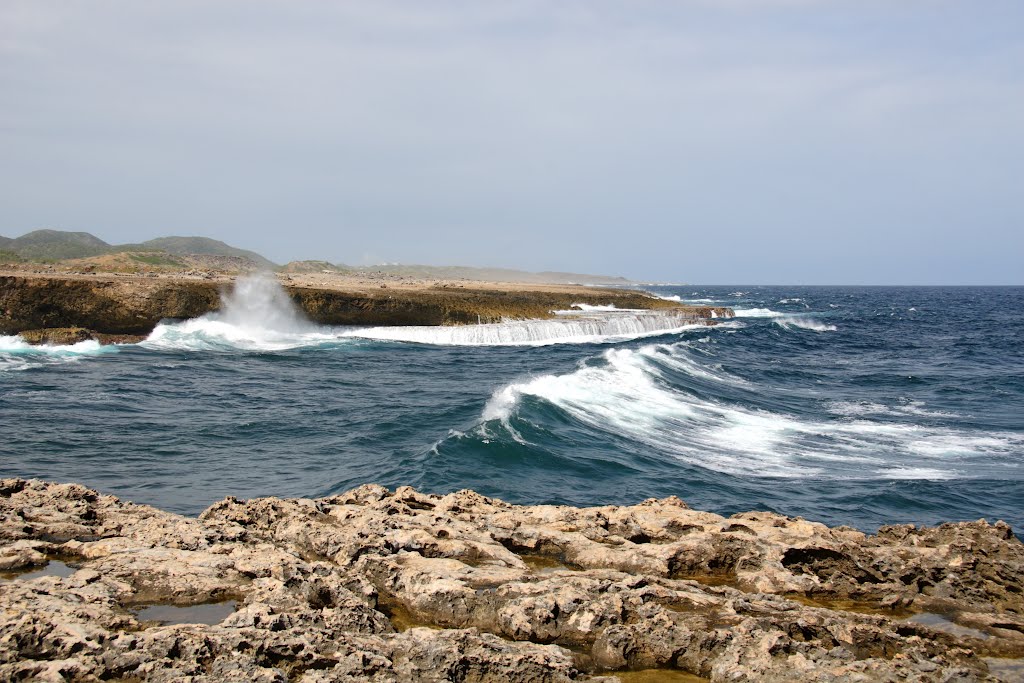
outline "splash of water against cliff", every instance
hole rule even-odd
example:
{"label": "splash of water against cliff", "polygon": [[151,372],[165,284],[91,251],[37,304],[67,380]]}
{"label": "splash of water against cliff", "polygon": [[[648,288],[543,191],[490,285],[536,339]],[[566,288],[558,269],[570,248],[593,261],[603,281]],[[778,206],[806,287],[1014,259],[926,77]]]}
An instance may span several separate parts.
{"label": "splash of water against cliff", "polygon": [[336,339],[336,336],[318,328],[306,318],[279,283],[268,274],[258,274],[238,279],[232,292],[223,295],[223,309],[188,321],[159,324],[141,345],[150,348],[199,351],[214,350],[276,351],[317,344]]}
{"label": "splash of water against cliff", "polygon": [[303,314],[290,298],[282,286],[270,274],[257,274],[239,279],[231,292],[223,296],[224,307],[219,315],[223,322],[246,330],[269,330],[284,334],[303,334],[314,330],[314,326]]}

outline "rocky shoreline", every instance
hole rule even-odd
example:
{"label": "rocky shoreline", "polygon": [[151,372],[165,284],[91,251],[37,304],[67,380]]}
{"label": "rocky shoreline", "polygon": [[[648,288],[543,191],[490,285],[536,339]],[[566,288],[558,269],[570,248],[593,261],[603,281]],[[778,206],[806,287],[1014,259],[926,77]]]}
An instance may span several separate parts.
{"label": "rocky shoreline", "polygon": [[[472,282],[428,282],[383,276],[379,279],[349,278],[327,274],[301,276],[281,275],[277,278],[292,300],[315,323],[327,325],[405,326],[410,325],[455,325],[499,322],[508,319],[550,319],[554,310],[567,309],[577,303],[662,311],[693,322],[708,322],[714,317],[732,317],[731,309],[681,305],[632,290],[553,285],[534,285]],[[101,343],[142,340],[161,320],[194,318],[221,308],[221,294],[233,288],[234,277],[223,275],[128,276],[117,274],[59,274],[17,273],[0,275],[0,334],[19,334],[34,343],[70,343],[94,338]]]}
{"label": "rocky shoreline", "polygon": [[119,500],[79,485],[10,479],[0,482],[0,676],[3,680],[304,681],[697,681],[949,681],[1020,680],[1024,641],[1024,547],[1005,523],[955,523],[933,528],[885,527],[874,536],[761,511],[726,517],[690,509],[676,497],[620,507],[516,506],[466,490],[442,496],[369,485],[325,499],[224,499],[193,519]]}

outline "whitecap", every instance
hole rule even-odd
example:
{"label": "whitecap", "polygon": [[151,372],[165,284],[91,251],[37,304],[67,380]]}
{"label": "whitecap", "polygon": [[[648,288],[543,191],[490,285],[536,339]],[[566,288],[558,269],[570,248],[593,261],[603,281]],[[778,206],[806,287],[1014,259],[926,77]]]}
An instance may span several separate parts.
{"label": "whitecap", "polygon": [[68,345],[31,345],[18,335],[12,336],[0,336],[0,372],[26,370],[37,367],[78,361],[85,357],[117,352],[117,347],[112,345],[105,346],[94,340],[88,340]]}
{"label": "whitecap", "polygon": [[825,324],[810,318],[787,316],[775,318],[774,322],[781,327],[786,328],[798,328],[818,332],[830,332],[837,331],[838,328],[834,325]]}
{"label": "whitecap", "polygon": [[923,467],[897,467],[895,468],[880,469],[875,472],[877,477],[883,479],[906,480],[936,480],[940,481],[958,478],[958,474],[954,471],[949,471]]}
{"label": "whitecap", "polygon": [[756,318],[775,317],[780,317],[787,314],[766,308],[756,308],[744,309],[738,308],[733,310],[736,317],[752,317]]}
{"label": "whitecap", "polygon": [[542,346],[556,344],[585,344],[618,342],[647,337],[681,333],[691,329],[704,329],[706,325],[695,323],[691,317],[660,313],[638,312],[620,312],[613,315],[597,315],[559,318],[552,320],[529,320],[465,326],[401,326],[351,329],[340,333],[343,337],[436,345],[471,346]]}
{"label": "whitecap", "polygon": [[279,351],[319,345],[339,341],[339,336],[328,329],[301,332],[277,330],[266,327],[235,325],[211,316],[204,316],[199,318],[173,323],[160,323],[140,346],[145,348],[165,350],[194,351]]}
{"label": "whitecap", "polygon": [[[955,429],[900,422],[880,422],[863,419],[810,419],[718,399],[718,392],[687,390],[671,384],[661,368],[689,374],[704,382],[738,384],[745,382],[695,359],[685,343],[647,345],[636,349],[610,349],[573,372],[535,377],[497,388],[482,411],[481,420],[510,427],[520,415],[524,396],[547,402],[589,428],[627,438],[665,456],[710,470],[742,476],[852,478],[958,478],[1002,471],[1016,460],[1014,455],[1024,444],[1024,437],[1006,433],[981,436]],[[831,404],[832,412],[859,417],[876,412],[894,414],[892,409],[875,402]]]}

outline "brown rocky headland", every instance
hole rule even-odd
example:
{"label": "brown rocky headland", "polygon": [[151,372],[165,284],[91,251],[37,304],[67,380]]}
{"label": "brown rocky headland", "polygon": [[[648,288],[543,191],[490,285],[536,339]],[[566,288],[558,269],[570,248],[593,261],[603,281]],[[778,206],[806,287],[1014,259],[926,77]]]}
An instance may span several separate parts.
{"label": "brown rocky headland", "polygon": [[8,479],[0,483],[0,679],[71,681],[615,681],[696,681],[950,681],[1019,680],[1024,646],[1024,547],[1005,524],[981,521],[928,528],[886,526],[873,535],[758,511],[724,517],[690,509],[676,497],[620,507],[516,506],[466,490],[442,496],[369,485],[325,499],[225,499],[191,519],[97,493],[80,485]]}
{"label": "brown rocky headland", "polygon": [[[497,283],[465,280],[437,281],[386,274],[354,277],[335,273],[276,275],[292,300],[314,322],[326,325],[452,325],[500,322],[509,319],[540,319],[552,317],[552,311],[567,309],[577,303],[659,311],[696,322],[732,316],[730,309],[681,305],[633,290],[549,284]],[[222,294],[231,290],[237,276],[210,272],[127,274],[120,273],[44,272],[23,270],[0,272],[0,334],[21,334],[30,341],[61,343],[91,338],[101,341],[136,341],[149,334],[161,320],[193,318],[220,309]]]}

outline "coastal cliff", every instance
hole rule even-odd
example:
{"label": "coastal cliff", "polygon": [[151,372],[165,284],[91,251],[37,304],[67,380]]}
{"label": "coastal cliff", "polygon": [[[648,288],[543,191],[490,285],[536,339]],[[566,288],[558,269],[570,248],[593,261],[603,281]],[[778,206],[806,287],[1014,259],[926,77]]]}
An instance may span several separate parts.
{"label": "coastal cliff", "polygon": [[1018,681],[1024,648],[1024,547],[1004,523],[956,523],[933,528],[884,527],[874,536],[765,512],[748,512],[728,517],[692,510],[675,497],[620,507],[516,506],[466,490],[442,496],[369,485],[324,499],[224,499],[193,519],[120,500],[77,485],[8,478],[0,486],[0,622],[0,675],[4,680],[297,681],[654,681]]}
{"label": "coastal cliff", "polygon": [[[487,286],[472,282],[411,287],[389,287],[385,282],[374,286],[322,286],[294,283],[288,278],[281,283],[291,298],[313,322],[328,325],[450,325],[498,322],[505,319],[539,319],[551,317],[553,310],[566,309],[578,303],[598,305],[613,304],[618,308],[657,309],[698,320],[731,316],[729,309],[698,306],[683,306],[636,291],[562,286]],[[231,278],[212,279],[173,277],[152,278],[121,276],[46,276],[0,275],[0,335],[44,330],[71,329],[68,337],[56,332],[35,332],[29,335],[49,340],[79,339],[84,331],[105,342],[105,335],[130,335],[138,337],[148,335],[161,320],[192,318],[220,309],[222,293],[234,287]]]}

